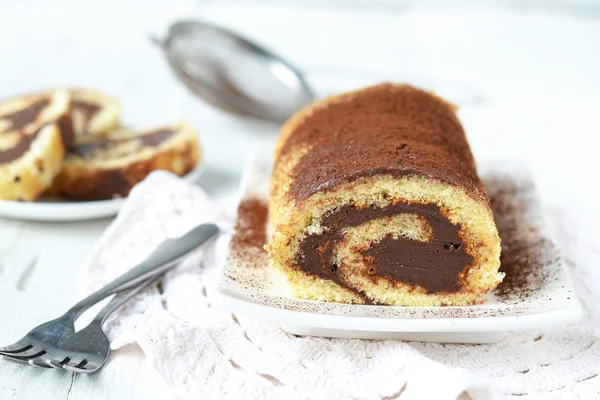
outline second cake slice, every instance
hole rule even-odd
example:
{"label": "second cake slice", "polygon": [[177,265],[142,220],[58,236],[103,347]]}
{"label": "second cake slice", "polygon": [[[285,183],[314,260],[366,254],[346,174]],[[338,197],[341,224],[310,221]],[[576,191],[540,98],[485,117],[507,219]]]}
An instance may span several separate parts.
{"label": "second cake slice", "polygon": [[63,164],[63,168],[55,180],[49,194],[55,196],[79,200],[100,200],[127,196],[133,186],[144,179],[152,170],[167,170],[181,176],[194,169],[200,159],[200,150],[196,131],[184,122],[176,125],[163,127],[146,131],[134,131],[127,129],[116,130],[100,136],[91,136],[80,138],[75,149],[68,154]]}

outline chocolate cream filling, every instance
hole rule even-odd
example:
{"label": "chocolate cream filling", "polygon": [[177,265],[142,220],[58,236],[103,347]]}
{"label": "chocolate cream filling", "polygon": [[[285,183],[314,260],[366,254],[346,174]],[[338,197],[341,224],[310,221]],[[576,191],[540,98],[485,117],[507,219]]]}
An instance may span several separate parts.
{"label": "chocolate cream filling", "polygon": [[325,229],[323,233],[310,235],[301,242],[299,254],[295,262],[298,268],[312,275],[335,282],[341,286],[354,292],[369,302],[365,295],[342,280],[338,270],[339,266],[332,262],[333,250],[344,239],[343,228],[354,227],[374,219],[392,216],[403,213],[417,214],[426,218],[434,233],[430,242],[422,242],[405,238],[395,239],[391,236],[387,236],[377,243],[372,244],[370,248],[361,252],[369,264],[369,272],[364,276],[373,281],[382,278],[420,286],[429,293],[458,292],[462,286],[458,275],[475,260],[467,252],[459,234],[460,226],[452,224],[435,205],[397,203],[384,208],[373,207],[361,209],[351,206],[346,206],[324,217],[321,224]]}
{"label": "chocolate cream filling", "polygon": [[101,150],[107,150],[114,146],[127,141],[136,140],[140,143],[141,147],[157,147],[174,135],[176,132],[171,129],[162,129],[139,136],[123,139],[118,139],[112,140],[108,139],[100,142],[79,145],[71,152],[80,157],[85,158],[90,157],[94,151]]}
{"label": "chocolate cream filling", "polygon": [[89,123],[89,120],[95,116],[102,108],[100,105],[90,102],[79,100],[71,100],[71,108],[73,111],[80,112],[83,116],[86,122]]}

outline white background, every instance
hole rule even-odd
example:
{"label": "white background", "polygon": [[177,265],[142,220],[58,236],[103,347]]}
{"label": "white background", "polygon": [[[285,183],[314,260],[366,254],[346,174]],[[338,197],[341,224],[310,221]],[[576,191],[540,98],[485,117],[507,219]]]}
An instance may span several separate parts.
{"label": "white background", "polygon": [[[0,1],[0,98],[58,86],[87,85],[122,98],[125,123],[141,127],[187,119],[198,128],[206,153],[207,169],[199,183],[216,198],[229,199],[235,193],[245,156],[252,144],[271,144],[276,138],[277,126],[238,119],[215,110],[189,95],[172,75],[158,50],[148,40],[149,34],[160,34],[174,18],[205,18],[237,30],[296,62],[303,70],[356,69],[384,72],[398,77],[419,76],[450,82],[482,96],[483,103],[460,110],[476,159],[516,157],[529,162],[547,209],[567,204],[588,212],[590,224],[599,219],[598,207],[600,165],[597,138],[600,133],[600,5],[579,1],[574,9],[552,2],[520,2],[533,7],[514,6],[519,2],[494,2],[494,6],[471,2],[452,8],[449,2],[339,2],[315,3],[285,2],[199,1],[80,2],[54,1]],[[110,220],[89,221],[82,223],[27,223],[0,218],[0,344],[11,343],[35,324],[61,312],[80,295],[77,289],[78,272],[95,240]],[[55,371],[38,371],[0,362],[0,398],[100,399],[163,398],[143,385],[149,378],[135,347],[119,351],[101,374],[75,377]]]}

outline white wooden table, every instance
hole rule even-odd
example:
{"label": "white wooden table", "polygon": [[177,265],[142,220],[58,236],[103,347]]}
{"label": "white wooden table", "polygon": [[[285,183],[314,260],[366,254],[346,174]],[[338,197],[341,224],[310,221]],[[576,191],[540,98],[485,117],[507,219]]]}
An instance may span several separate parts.
{"label": "white wooden table", "polygon": [[[597,109],[600,104],[600,24],[596,12],[559,13],[514,13],[486,8],[451,11],[421,7],[409,12],[400,7],[357,8],[307,7],[293,10],[287,6],[245,6],[240,2],[129,2],[125,3],[54,1],[0,2],[0,97],[61,85],[89,85],[122,98],[126,123],[143,126],[185,118],[199,128],[206,153],[206,170],[199,183],[216,198],[229,199],[236,191],[244,159],[251,145],[266,145],[276,140],[276,126],[237,119],[216,111],[194,99],[177,83],[156,50],[147,39],[149,32],[161,32],[166,23],[178,16],[193,17],[199,15],[243,32],[290,58],[309,71],[319,66],[347,67],[388,72],[401,76],[416,75],[466,82],[485,98],[485,105],[460,111],[476,158],[524,157],[531,165],[546,207],[570,205],[581,207],[597,206],[599,159],[594,141],[600,129]],[[71,223],[39,223],[0,219],[0,344],[11,343],[36,324],[63,312],[79,295],[78,283],[88,252],[111,219]],[[165,398],[155,386],[138,348],[131,346],[117,352],[103,371],[93,376],[76,376],[0,363],[0,399],[132,399]]]}

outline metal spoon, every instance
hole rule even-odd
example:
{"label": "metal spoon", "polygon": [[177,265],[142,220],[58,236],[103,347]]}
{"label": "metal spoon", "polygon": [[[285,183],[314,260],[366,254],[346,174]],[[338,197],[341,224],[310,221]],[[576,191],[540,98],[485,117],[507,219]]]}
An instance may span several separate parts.
{"label": "metal spoon", "polygon": [[241,115],[257,117],[278,123],[282,123],[301,108],[314,100],[313,92],[299,70],[286,60],[279,56],[229,30],[200,21],[183,21],[172,24],[165,39],[152,38],[162,49],[170,65],[177,75],[191,91],[218,108]]}

